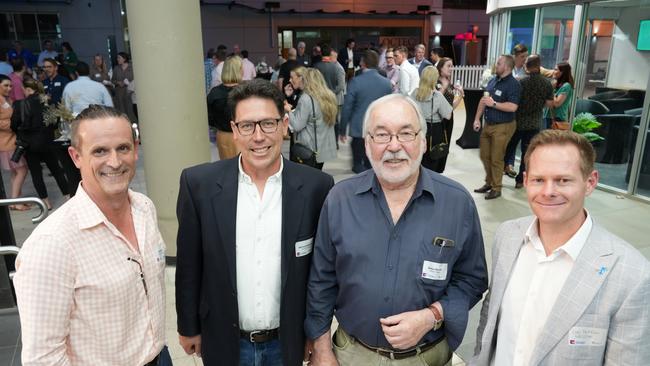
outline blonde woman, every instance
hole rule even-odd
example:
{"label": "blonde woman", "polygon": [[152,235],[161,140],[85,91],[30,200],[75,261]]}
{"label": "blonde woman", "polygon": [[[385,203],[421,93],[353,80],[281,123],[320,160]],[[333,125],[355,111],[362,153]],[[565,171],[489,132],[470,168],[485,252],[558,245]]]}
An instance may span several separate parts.
{"label": "blonde woman", "polygon": [[290,72],[290,81],[294,89],[303,91],[293,112],[289,103],[285,103],[285,109],[289,114],[289,124],[292,131],[295,135],[295,141],[305,145],[317,153],[316,158],[318,169],[322,169],[324,162],[337,158],[334,126],[335,126],[338,109],[336,97],[332,91],[328,88],[321,73],[316,69],[299,66]]}
{"label": "blonde woman", "polygon": [[429,153],[432,147],[442,142],[449,143],[450,136],[446,135],[442,122],[443,119],[450,119],[453,110],[452,107],[442,94],[436,88],[439,76],[438,70],[433,66],[428,66],[423,70],[418,87],[409,95],[419,106],[426,121],[427,127],[426,136],[427,146],[427,150],[424,155],[422,161],[423,166],[439,173],[443,172],[446,158],[432,159]]}
{"label": "blonde woman", "polygon": [[238,155],[239,152],[234,144],[233,135],[230,123],[232,119],[230,109],[227,102],[229,92],[242,81],[242,59],[238,56],[231,56],[225,60],[221,76],[222,83],[211,90],[207,97],[209,124],[217,129],[216,141],[220,159],[222,160],[232,158]]}

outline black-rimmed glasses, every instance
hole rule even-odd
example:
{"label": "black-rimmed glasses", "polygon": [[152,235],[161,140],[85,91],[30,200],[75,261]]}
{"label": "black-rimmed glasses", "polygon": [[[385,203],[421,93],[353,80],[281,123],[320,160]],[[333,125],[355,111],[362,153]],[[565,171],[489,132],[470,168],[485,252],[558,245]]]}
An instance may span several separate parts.
{"label": "black-rimmed glasses", "polygon": [[244,121],[236,122],[235,125],[241,135],[246,136],[254,134],[256,128],[258,125],[262,132],[267,133],[272,133],[276,132],[280,121],[283,119],[281,118],[271,118],[258,121]]}
{"label": "black-rimmed glasses", "polygon": [[394,134],[392,134],[381,132],[374,134],[368,134],[375,143],[383,144],[390,143],[394,137],[400,142],[411,142],[415,140],[417,135],[422,131],[420,130],[416,132],[407,131]]}

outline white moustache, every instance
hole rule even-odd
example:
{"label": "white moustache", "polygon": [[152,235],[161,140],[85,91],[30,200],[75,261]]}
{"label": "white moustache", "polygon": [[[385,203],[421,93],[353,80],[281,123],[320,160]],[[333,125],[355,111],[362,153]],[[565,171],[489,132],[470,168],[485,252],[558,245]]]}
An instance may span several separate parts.
{"label": "white moustache", "polygon": [[408,154],[403,150],[400,150],[396,152],[385,151],[382,157],[381,162],[385,162],[389,160],[395,159],[406,160],[410,162],[410,158]]}

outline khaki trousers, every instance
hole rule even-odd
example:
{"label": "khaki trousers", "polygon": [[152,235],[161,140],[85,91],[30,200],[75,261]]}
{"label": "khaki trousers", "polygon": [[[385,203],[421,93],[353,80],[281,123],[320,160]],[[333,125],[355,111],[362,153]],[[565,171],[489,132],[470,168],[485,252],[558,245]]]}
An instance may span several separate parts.
{"label": "khaki trousers", "polygon": [[480,136],[480,158],[484,166],[486,174],[485,182],[496,191],[501,191],[504,165],[504,158],[506,149],[509,142],[516,129],[516,121],[497,124],[485,124]]}
{"label": "khaki trousers", "polygon": [[216,142],[220,160],[228,159],[237,156],[239,152],[234,142],[233,136],[233,132],[227,132],[218,130],[216,134]]}
{"label": "khaki trousers", "polygon": [[334,334],[333,344],[334,352],[338,361],[341,366],[358,366],[362,365],[385,366],[451,366],[451,362],[452,352],[448,344],[446,339],[441,340],[437,345],[430,349],[408,358],[397,360],[390,359],[370,350],[362,345],[355,339],[349,336],[340,326]]}

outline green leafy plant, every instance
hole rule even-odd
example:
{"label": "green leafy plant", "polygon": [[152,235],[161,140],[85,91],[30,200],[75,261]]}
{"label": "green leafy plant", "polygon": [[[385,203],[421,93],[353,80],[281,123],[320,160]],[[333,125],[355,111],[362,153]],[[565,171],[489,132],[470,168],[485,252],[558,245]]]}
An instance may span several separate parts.
{"label": "green leafy plant", "polygon": [[573,121],[572,126],[573,131],[582,135],[590,141],[590,142],[603,141],[604,138],[592,130],[599,128],[602,124],[598,122],[594,115],[590,113],[584,112],[576,115]]}

